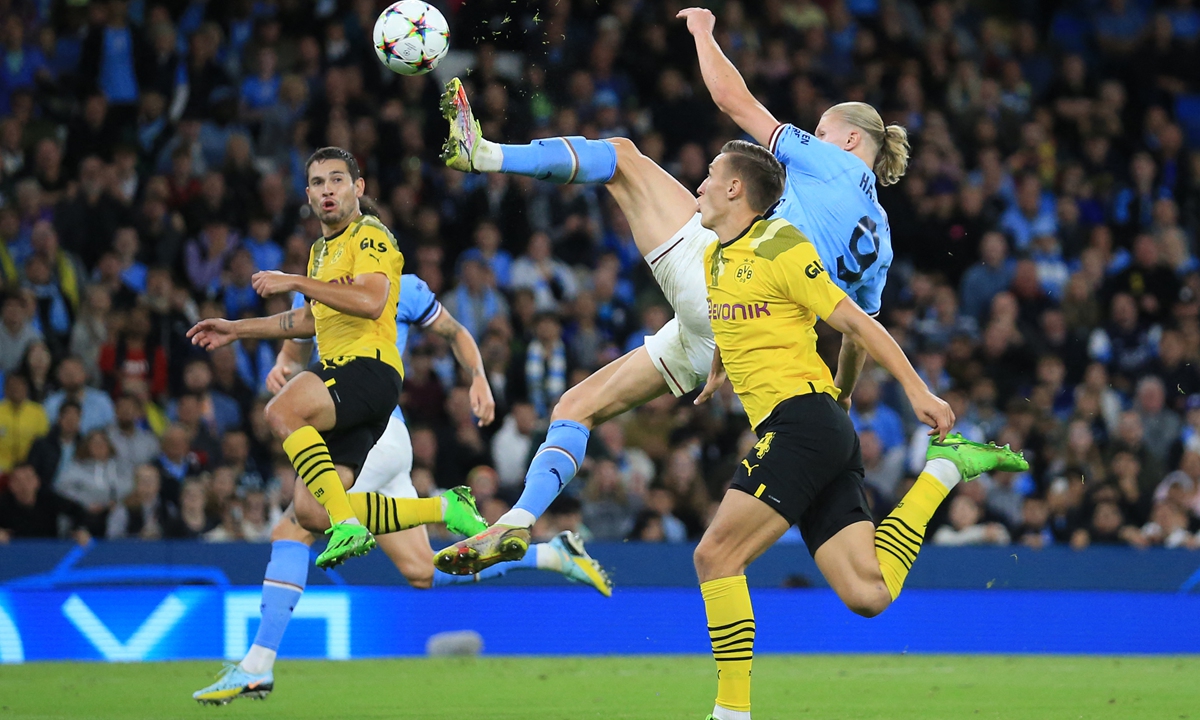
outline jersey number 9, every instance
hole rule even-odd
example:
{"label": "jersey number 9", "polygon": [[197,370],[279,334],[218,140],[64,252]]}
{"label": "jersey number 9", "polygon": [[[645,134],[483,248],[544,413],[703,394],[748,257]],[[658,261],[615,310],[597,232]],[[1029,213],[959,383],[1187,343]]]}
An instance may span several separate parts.
{"label": "jersey number 9", "polygon": [[[876,222],[867,216],[863,216],[858,222],[851,236],[849,244],[850,253],[858,270],[854,271],[848,268],[845,254],[837,258],[837,278],[848,287],[862,279],[863,273],[875,263],[879,255],[879,239]],[[860,247],[860,242],[868,233],[870,237],[870,245],[865,253]]]}

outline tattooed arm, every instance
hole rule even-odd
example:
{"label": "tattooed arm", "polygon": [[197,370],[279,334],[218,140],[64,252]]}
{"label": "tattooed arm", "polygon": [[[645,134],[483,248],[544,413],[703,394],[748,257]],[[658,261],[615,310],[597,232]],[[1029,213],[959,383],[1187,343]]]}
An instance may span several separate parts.
{"label": "tattooed arm", "polygon": [[232,321],[218,318],[202,320],[187,332],[187,337],[196,345],[210,351],[243,338],[252,339],[310,338],[315,334],[315,322],[309,306],[262,318],[254,318]]}

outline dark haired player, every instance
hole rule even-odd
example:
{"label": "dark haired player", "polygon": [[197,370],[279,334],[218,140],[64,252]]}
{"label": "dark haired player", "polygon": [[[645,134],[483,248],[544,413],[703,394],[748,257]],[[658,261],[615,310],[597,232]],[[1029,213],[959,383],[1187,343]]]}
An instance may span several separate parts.
{"label": "dark haired player", "polygon": [[360,201],[366,186],[353,155],[342,148],[328,147],[317,150],[306,163],[308,201],[321,223],[323,235],[311,248],[307,277],[268,270],[253,275],[253,287],[262,297],[297,292],[309,299],[306,306],[270,317],[239,320],[210,319],[199,322],[187,333],[193,343],[210,351],[241,338],[279,339],[316,337],[321,361],[291,379],[266,408],[266,418],[304,483],[297,483],[295,500],[298,518],[314,499],[328,512],[330,541],[315,563],[324,569],[373,549],[376,540],[363,522],[379,527],[371,515],[388,515],[388,532],[443,521],[453,532],[470,535],[483,525],[467,488],[456,488],[439,498],[385,498],[374,493],[362,494],[357,517],[342,483],[351,484],[371,449],[384,432],[400,393],[403,368],[397,346],[396,312],[404,261],[393,235],[377,218],[362,213]]}

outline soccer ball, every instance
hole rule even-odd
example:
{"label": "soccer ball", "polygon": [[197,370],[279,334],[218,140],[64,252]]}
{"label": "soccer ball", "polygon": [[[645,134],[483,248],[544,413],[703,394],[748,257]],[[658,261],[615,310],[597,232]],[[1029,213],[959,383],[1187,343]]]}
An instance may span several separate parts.
{"label": "soccer ball", "polygon": [[389,69],[401,75],[419,75],[431,71],[449,51],[449,33],[447,21],[438,9],[420,0],[401,0],[391,5],[380,14],[374,27],[373,36],[375,50],[381,62]]}

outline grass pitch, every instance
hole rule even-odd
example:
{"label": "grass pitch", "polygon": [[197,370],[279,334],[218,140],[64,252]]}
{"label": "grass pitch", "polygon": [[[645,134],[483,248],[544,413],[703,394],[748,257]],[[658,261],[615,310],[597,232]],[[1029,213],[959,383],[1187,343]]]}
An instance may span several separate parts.
{"label": "grass pitch", "polygon": [[[422,720],[572,720],[586,718],[637,720],[702,719],[711,709],[716,680],[712,659],[704,656],[641,656],[593,658],[506,658],[324,662],[281,661],[276,670],[276,692],[265,701],[239,700],[225,707],[200,707],[189,696],[207,683],[221,663],[199,662],[115,665],[76,663],[0,666],[0,720],[99,720],[268,718],[306,720],[418,718]],[[754,715],[757,720],[918,720],[978,718],[1170,720],[1200,717],[1200,656],[1180,657],[759,655],[754,664]]]}

